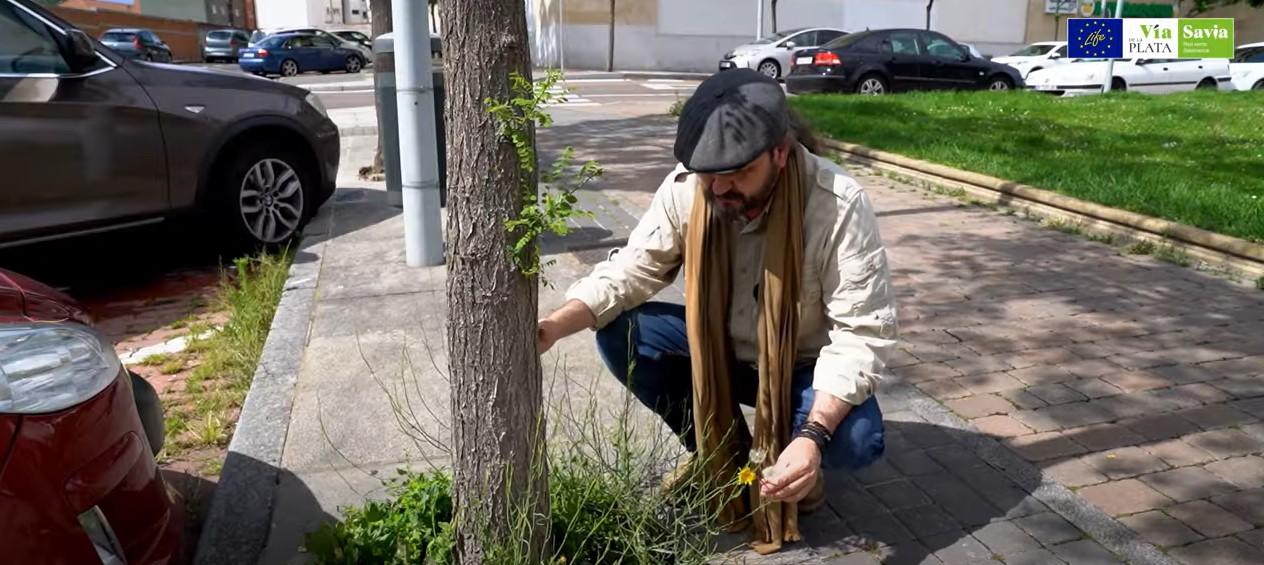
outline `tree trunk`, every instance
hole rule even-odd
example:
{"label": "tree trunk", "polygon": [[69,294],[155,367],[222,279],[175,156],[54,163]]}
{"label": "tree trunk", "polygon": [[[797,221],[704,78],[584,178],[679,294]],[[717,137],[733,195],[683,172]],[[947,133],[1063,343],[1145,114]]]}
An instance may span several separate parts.
{"label": "tree trunk", "polygon": [[607,72],[612,72],[614,68],[615,38],[616,30],[616,0],[610,0],[609,25],[608,55],[607,68]]}
{"label": "tree trunk", "polygon": [[[373,39],[381,35],[392,31],[392,9],[390,0],[370,0],[371,35]],[[378,135],[377,146],[371,166],[369,171],[370,175],[379,175],[384,173],[383,149],[381,132],[384,126],[378,122]],[[374,53],[374,71],[384,70],[389,65],[385,60],[385,54]],[[376,84],[376,71],[375,73],[375,88]]]}
{"label": "tree trunk", "polygon": [[[508,219],[517,218],[523,205],[523,177],[535,194],[535,177],[520,171],[514,146],[498,132],[498,124],[485,109],[485,99],[510,99],[510,72],[532,77],[524,6],[520,0],[445,0],[442,33],[445,44],[448,185],[447,252],[448,337],[454,462],[454,494],[458,517],[456,547],[459,564],[480,564],[495,544],[515,543],[536,562],[544,549],[548,531],[547,469],[544,456],[541,370],[535,342],[538,314],[538,281],[516,271],[507,252],[510,238],[503,226]],[[514,526],[526,511],[528,532]]]}
{"label": "tree trunk", "polygon": [[771,0],[771,17],[772,33],[774,34],[778,32],[777,10],[778,4],[778,0]]}

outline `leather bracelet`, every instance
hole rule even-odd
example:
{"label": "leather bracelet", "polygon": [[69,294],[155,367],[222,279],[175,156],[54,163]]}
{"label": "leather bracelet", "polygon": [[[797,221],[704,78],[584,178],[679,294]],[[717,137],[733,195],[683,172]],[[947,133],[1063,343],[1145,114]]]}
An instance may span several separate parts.
{"label": "leather bracelet", "polygon": [[805,438],[810,440],[817,444],[818,448],[823,450],[833,438],[824,426],[816,422],[806,422],[798,431],[795,435],[795,438]]}

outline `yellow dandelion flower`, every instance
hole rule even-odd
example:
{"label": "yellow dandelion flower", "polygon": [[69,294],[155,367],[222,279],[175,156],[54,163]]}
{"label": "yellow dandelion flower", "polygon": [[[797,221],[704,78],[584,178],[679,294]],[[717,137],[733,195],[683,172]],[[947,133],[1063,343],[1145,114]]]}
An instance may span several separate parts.
{"label": "yellow dandelion flower", "polygon": [[744,466],[738,471],[737,482],[742,485],[750,485],[756,480],[757,476],[756,472],[748,466]]}

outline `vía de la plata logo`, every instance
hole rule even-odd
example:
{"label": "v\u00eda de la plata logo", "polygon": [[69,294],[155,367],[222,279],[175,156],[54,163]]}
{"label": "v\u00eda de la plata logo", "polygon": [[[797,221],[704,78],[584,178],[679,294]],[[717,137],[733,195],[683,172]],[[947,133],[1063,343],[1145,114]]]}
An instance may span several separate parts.
{"label": "v\u00eda de la plata logo", "polygon": [[1234,21],[1230,18],[1073,18],[1068,21],[1068,49],[1070,57],[1087,58],[1232,58],[1234,46]]}

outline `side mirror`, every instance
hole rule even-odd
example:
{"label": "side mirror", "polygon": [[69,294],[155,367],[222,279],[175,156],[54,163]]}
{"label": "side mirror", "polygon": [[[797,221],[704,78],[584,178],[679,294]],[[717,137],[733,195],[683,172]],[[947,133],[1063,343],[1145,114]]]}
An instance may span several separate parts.
{"label": "side mirror", "polygon": [[1057,52],[1054,52],[1050,54],[1049,58],[1052,59],[1058,59],[1063,58],[1061,54]]}
{"label": "side mirror", "polygon": [[794,41],[789,41],[784,44],[785,49],[791,50],[796,49],[797,45]]}
{"label": "side mirror", "polygon": [[80,30],[71,28],[67,30],[68,44],[69,51],[66,55],[67,61],[72,70],[76,72],[93,67],[97,61],[97,53],[89,37]]}

